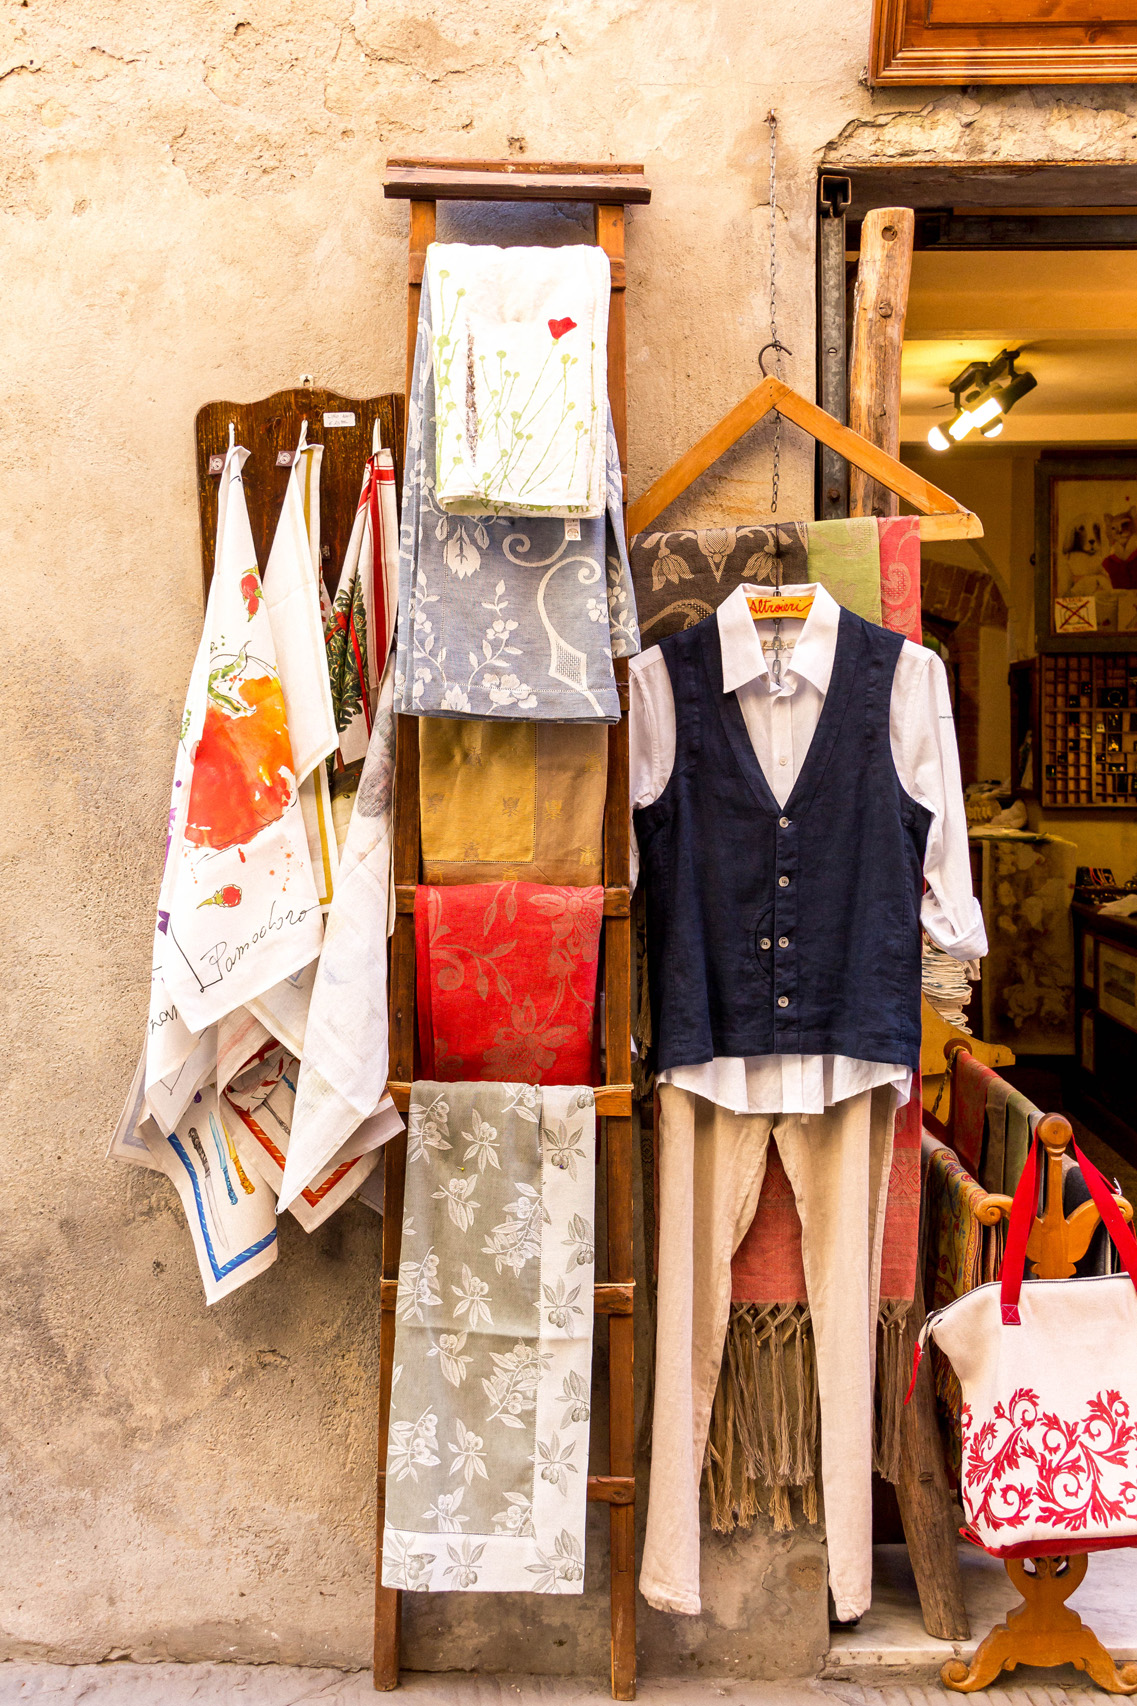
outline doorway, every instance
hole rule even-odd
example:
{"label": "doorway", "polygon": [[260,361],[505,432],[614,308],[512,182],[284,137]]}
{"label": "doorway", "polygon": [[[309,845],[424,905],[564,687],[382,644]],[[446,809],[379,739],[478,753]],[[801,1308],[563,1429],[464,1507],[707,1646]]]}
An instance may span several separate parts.
{"label": "doorway", "polygon": [[[818,258],[818,396],[824,407],[843,419],[846,357],[862,219],[872,207],[905,206],[915,209],[915,242],[902,363],[900,459],[981,517],[981,540],[924,546],[921,579],[924,642],[939,652],[947,668],[972,840],[974,887],[982,900],[991,947],[966,1011],[973,1036],[1014,1050],[1015,1064],[998,1070],[1043,1111],[1064,1113],[1090,1156],[1137,1201],[1137,1014],[1105,989],[1102,964],[1120,989],[1131,967],[1137,989],[1137,186],[1132,168],[1000,167],[965,175],[932,167],[841,172],[836,161],[821,176]],[[944,1645],[925,1635],[910,1567],[883,1498],[873,1608],[858,1629],[834,1635],[834,1656],[851,1668],[882,1649],[917,1663],[942,1661]],[[1120,1552],[1094,1562],[1074,1604],[1117,1656],[1137,1654],[1137,1558]],[[998,1563],[966,1546],[961,1559],[974,1637],[982,1637],[1017,1599]],[[1001,418],[948,435],[964,404],[1029,374]],[[818,458],[816,515],[847,514],[841,465]]]}

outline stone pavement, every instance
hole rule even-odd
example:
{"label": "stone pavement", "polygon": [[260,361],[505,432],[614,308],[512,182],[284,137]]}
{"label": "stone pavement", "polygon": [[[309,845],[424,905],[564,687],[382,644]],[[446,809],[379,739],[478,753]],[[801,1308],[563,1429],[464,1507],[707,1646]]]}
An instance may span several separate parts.
{"label": "stone pavement", "polygon": [[[82,1666],[0,1664],[0,1706],[29,1702],[58,1706],[80,1701],[86,1706],[315,1706],[373,1706],[377,1698],[368,1673],[275,1666],[108,1663]],[[806,1680],[762,1683],[707,1680],[698,1682],[652,1680],[641,1685],[638,1699],[648,1706],[810,1706],[940,1706],[961,1698],[933,1685]],[[400,1693],[404,1706],[601,1706],[609,1694],[600,1682],[461,1673],[431,1674],[407,1674]],[[1108,1696],[1082,1685],[1073,1669],[1061,1672],[1020,1671],[1013,1684],[973,1695],[971,1700],[996,1706],[1101,1706]]]}

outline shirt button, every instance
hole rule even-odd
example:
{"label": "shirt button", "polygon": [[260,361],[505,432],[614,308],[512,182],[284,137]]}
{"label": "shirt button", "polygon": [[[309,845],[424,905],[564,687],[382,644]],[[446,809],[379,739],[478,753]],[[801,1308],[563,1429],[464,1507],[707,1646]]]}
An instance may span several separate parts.
{"label": "shirt button", "polygon": [[785,996],[780,996],[777,1003],[780,1008],[786,1008],[789,1004],[789,998]]}
{"label": "shirt button", "polygon": [[771,939],[765,937],[760,940],[760,948],[764,951],[771,949]]}
{"label": "shirt button", "polygon": [[789,885],[789,876],[783,875],[778,878],[778,885],[783,888]]}
{"label": "shirt button", "polygon": [[790,826],[790,820],[785,815],[779,818],[779,826],[784,829]]}
{"label": "shirt button", "polygon": [[789,937],[784,935],[778,938],[778,946],[784,948],[789,946]]}
{"label": "shirt button", "polygon": [[785,766],[788,762],[788,758],[785,756],[781,756],[778,761],[780,766]]}

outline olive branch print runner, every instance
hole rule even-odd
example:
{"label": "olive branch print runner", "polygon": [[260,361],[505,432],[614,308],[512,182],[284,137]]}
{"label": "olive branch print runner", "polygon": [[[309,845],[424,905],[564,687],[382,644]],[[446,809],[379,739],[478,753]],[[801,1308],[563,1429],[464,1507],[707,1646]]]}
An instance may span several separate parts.
{"label": "olive branch print runner", "polygon": [[404,1227],[398,1291],[382,1576],[383,1585],[413,1591],[583,1592],[593,1323],[595,1107],[592,1089],[515,1084],[415,1082],[410,1102]]}

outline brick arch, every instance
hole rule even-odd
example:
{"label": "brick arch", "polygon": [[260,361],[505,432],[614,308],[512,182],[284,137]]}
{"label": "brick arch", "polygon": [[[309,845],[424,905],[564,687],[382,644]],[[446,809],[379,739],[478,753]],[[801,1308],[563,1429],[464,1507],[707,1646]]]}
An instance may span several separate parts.
{"label": "brick arch", "polygon": [[977,626],[1006,627],[1008,613],[1005,599],[994,579],[986,572],[924,557],[921,566],[921,608],[929,614],[954,624],[973,623]]}
{"label": "brick arch", "polygon": [[980,703],[979,631],[982,626],[1006,627],[1008,614],[1005,599],[993,578],[982,570],[968,569],[950,563],[924,558],[921,567],[921,607],[925,618],[949,630],[948,644],[953,664],[955,695],[955,720],[963,784],[978,780],[978,763]]}

